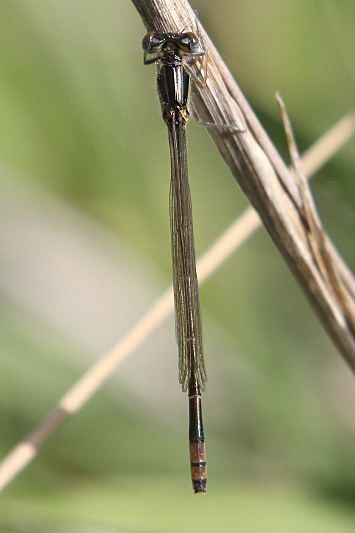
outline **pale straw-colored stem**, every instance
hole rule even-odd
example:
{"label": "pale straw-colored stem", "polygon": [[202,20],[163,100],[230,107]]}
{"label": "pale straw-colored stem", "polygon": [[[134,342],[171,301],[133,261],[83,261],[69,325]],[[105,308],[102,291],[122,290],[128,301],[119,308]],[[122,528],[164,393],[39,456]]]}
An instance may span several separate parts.
{"label": "pale straw-colored stem", "polygon": [[[0,465],[0,491],[4,489],[31,461],[38,453],[42,446],[59,426],[71,415],[75,413],[88,402],[115,370],[119,364],[144,342],[173,312],[173,292],[171,286],[123,336],[110,351],[97,361],[73,386],[59,401],[57,405],[37,427],[3,459]],[[199,282],[203,283],[250,237],[261,224],[259,217],[255,210],[249,206],[208,249],[201,257],[197,264]],[[352,136],[354,132],[354,121],[347,116],[337,123],[308,150],[302,159],[303,170],[308,177],[312,175],[324,165]]]}

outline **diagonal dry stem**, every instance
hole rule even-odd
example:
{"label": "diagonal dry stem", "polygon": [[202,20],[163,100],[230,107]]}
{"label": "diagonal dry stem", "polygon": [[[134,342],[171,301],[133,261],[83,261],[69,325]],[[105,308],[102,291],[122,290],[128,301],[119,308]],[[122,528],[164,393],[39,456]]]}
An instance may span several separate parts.
{"label": "diagonal dry stem", "polygon": [[[309,237],[308,225],[304,215],[303,201],[297,182],[272,143],[201,24],[199,22],[199,31],[203,37],[205,52],[208,59],[208,75],[205,84],[196,84],[193,99],[194,106],[203,122],[221,124],[232,124],[248,132],[240,134],[220,128],[208,128],[208,131],[232,173],[256,210],[272,239],[294,274],[328,333],[351,368],[355,370],[355,345],[353,333],[349,322],[328,278],[322,275],[316,262]],[[154,29],[163,32],[176,32],[190,24],[192,29],[196,25],[195,14],[187,0],[132,0],[148,30]],[[333,270],[334,277],[342,281],[346,301],[351,301],[355,290],[355,283],[344,262],[324,232],[324,238]],[[354,122],[354,114],[348,119]],[[197,64],[196,69],[202,66]]]}

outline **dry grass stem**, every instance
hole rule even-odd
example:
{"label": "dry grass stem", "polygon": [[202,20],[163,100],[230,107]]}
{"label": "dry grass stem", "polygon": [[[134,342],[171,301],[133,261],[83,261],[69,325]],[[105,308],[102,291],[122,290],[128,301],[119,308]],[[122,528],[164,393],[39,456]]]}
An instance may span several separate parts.
{"label": "dry grass stem", "polygon": [[[334,286],[320,269],[314,258],[307,221],[304,215],[304,206],[299,185],[293,174],[287,167],[266,133],[201,24],[198,23],[198,32],[202,37],[208,64],[206,83],[195,83],[193,98],[193,105],[204,122],[233,125],[246,129],[247,133],[236,133],[227,128],[208,128],[208,131],[232,173],[256,210],[272,239],[294,274],[328,333],[351,368],[355,370],[355,345],[353,333],[349,320],[344,315],[344,308],[334,290]],[[176,32],[186,27],[196,32],[196,16],[187,0],[132,0],[148,30],[154,29],[163,32],[171,31]],[[344,262],[324,233],[324,240],[332,266],[334,279],[343,280],[343,301],[351,301],[355,290],[355,283]],[[198,78],[198,70],[204,67],[201,59],[190,66],[190,71],[196,69],[194,78]]]}
{"label": "dry grass stem", "polygon": [[[116,369],[118,365],[146,340],[164,321],[173,311],[173,292],[171,286],[116,344],[113,348],[93,365],[73,386],[59,401],[57,405],[35,429],[4,458],[0,465],[0,491],[4,489],[36,456],[43,445],[69,416],[79,411],[81,407],[87,403]],[[208,249],[198,261],[197,267],[200,284],[208,279],[255,231],[261,224],[259,216],[253,208],[249,207],[242,213]],[[338,150],[349,140],[353,133],[354,125],[350,129],[348,117],[344,117],[319,140],[306,153],[305,159],[302,159],[303,168],[309,177],[323,166],[335,152],[335,149],[326,150],[323,148],[335,145]]]}

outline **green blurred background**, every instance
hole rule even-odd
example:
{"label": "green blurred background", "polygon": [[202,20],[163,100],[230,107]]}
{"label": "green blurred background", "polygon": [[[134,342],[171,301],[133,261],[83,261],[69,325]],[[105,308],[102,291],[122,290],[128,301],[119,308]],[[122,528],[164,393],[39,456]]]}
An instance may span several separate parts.
{"label": "green blurred background", "polygon": [[[264,230],[260,230],[201,288],[205,349],[209,379],[203,404],[209,468],[208,495],[193,496],[189,478],[187,434],[187,399],[177,383],[177,355],[172,318],[117,370],[112,378],[92,401],[54,435],[36,460],[5,490],[0,501],[0,532],[207,532],[352,532],[354,485],[354,390],[351,374],[313,313],[302,292]],[[171,282],[168,200],[170,166],[166,129],[162,121],[155,86],[155,67],[143,67],[141,43],[145,30],[130,0],[0,0],[0,257],[1,367],[0,378],[1,432],[0,449],[2,457],[42,419],[74,381],[125,332]],[[192,5],[282,154],[288,157],[274,92],[279,89],[287,105],[301,152],[353,106],[354,73],[352,60],[354,3],[347,0],[269,0],[196,2]],[[190,176],[198,256],[248,204],[204,129],[191,122],[188,129]],[[347,262],[352,265],[351,235],[354,229],[351,180],[355,159],[349,144],[312,180],[312,187],[324,225]]]}

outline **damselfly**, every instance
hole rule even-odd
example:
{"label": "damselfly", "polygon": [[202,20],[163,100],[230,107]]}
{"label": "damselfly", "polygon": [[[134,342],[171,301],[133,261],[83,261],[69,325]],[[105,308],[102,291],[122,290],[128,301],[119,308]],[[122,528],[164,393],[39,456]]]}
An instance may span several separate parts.
{"label": "damselfly", "polygon": [[188,179],[185,129],[189,116],[188,105],[190,86],[190,77],[184,65],[184,58],[189,57],[203,56],[204,52],[195,33],[166,33],[150,32],[143,38],[144,64],[157,63],[157,84],[164,120],[167,125],[171,159],[170,213],[176,334],[179,353],[179,380],[183,391],[188,390],[189,404],[189,432],[191,475],[194,492],[206,492],[207,480],[207,469],[201,405],[201,392],[205,389],[206,375],[203,353],[199,296],[194,244],[191,201]]}

